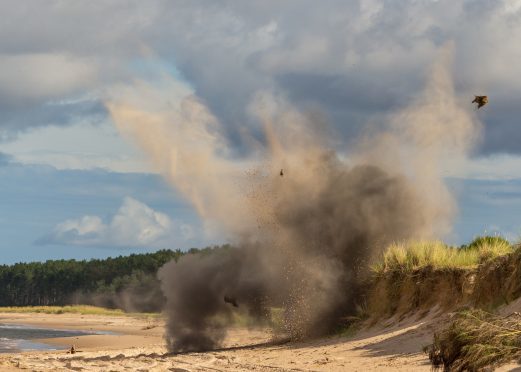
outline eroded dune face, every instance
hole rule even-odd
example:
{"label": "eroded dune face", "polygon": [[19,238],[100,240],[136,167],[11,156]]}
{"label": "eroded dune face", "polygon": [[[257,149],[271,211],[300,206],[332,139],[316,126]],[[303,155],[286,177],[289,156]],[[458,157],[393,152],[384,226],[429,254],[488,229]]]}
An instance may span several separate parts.
{"label": "eroded dune face", "polygon": [[[270,316],[272,308],[283,308],[284,330],[297,339],[324,334],[337,325],[340,318],[353,312],[360,279],[366,273],[367,261],[392,241],[447,233],[455,207],[441,176],[448,159],[452,163],[465,156],[478,136],[480,125],[469,111],[463,110],[456,100],[449,72],[451,46],[441,51],[439,60],[432,69],[425,91],[408,107],[389,117],[386,127],[368,132],[347,152],[339,153],[331,137],[315,116],[300,112],[272,94],[260,94],[249,108],[265,132],[265,141],[251,141],[251,157],[239,160],[231,155],[221,125],[202,102],[190,95],[174,106],[156,92],[153,86],[140,83],[127,90],[120,90],[107,105],[118,128],[143,148],[166,178],[192,202],[209,229],[220,231],[230,238],[235,248],[208,255],[190,255],[164,266],[159,273],[167,303],[169,348],[174,351],[211,349],[219,345],[226,333],[225,321],[215,322],[230,317],[234,306],[223,297],[236,301],[240,308],[261,321]],[[172,80],[172,90],[180,91]]]}

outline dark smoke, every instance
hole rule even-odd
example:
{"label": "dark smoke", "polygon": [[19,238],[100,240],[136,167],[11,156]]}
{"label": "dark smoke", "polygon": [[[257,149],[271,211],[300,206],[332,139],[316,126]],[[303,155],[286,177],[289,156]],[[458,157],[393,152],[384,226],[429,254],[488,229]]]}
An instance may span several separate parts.
{"label": "dark smoke", "polygon": [[225,335],[225,322],[220,323],[215,319],[217,315],[222,317],[221,321],[229,319],[232,314],[232,306],[224,301],[224,296],[233,296],[237,301],[240,307],[247,309],[251,316],[260,318],[267,313],[263,299],[263,295],[268,292],[258,266],[256,251],[252,249],[240,249],[232,248],[225,251],[219,251],[204,255],[186,255],[178,265],[172,261],[164,266],[159,273],[164,292],[169,294],[165,310],[169,314],[167,342],[169,349],[173,351],[200,350],[208,350],[213,348],[221,342]]}
{"label": "dark smoke", "polygon": [[[262,320],[270,314],[269,307],[284,307],[285,329],[293,338],[313,337],[325,334],[338,326],[340,318],[355,313],[358,287],[366,271],[368,260],[388,243],[410,237],[423,223],[418,200],[405,178],[390,175],[375,166],[359,166],[349,169],[333,159],[325,157],[320,167],[313,169],[325,184],[319,193],[311,195],[297,183],[288,178],[269,191],[270,196],[277,199],[273,220],[261,227],[268,237],[263,242],[254,244],[244,242],[234,249],[204,256],[190,255],[181,258],[178,263],[172,262],[163,267],[159,274],[167,301],[166,310],[169,316],[167,341],[171,351],[212,349],[219,345],[225,335],[225,324],[216,324],[215,317],[231,317],[232,307],[223,300],[225,296],[231,296],[252,315]],[[277,198],[277,192],[285,197]]]}

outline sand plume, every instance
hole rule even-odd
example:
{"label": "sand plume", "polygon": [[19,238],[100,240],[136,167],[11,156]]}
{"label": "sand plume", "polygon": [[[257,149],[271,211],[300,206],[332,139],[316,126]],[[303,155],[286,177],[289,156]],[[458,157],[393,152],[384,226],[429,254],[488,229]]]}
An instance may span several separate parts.
{"label": "sand plume", "polygon": [[[240,310],[265,321],[274,307],[284,309],[284,330],[294,338],[312,337],[326,333],[337,327],[342,316],[354,314],[360,282],[367,273],[367,262],[392,241],[437,235],[447,232],[455,210],[453,201],[443,182],[443,172],[447,159],[466,156],[479,132],[479,125],[471,112],[461,108],[455,95],[449,72],[451,49],[448,45],[433,68],[424,92],[409,106],[390,116],[385,128],[362,135],[356,147],[346,153],[339,153],[322,122],[317,123],[316,116],[298,111],[276,94],[260,93],[248,108],[265,132],[265,140],[255,143],[251,157],[238,159],[230,154],[222,126],[201,101],[189,95],[173,104],[165,97],[158,104],[154,88],[143,83],[135,86],[139,99],[126,99],[126,94],[120,94],[107,105],[116,125],[148,154],[159,171],[190,200],[209,227],[225,234],[236,247],[214,254],[182,257],[179,261],[166,264],[159,272],[163,291],[167,299],[166,311],[169,316],[167,341],[171,350],[204,350],[217,347],[225,335],[226,325],[214,319],[229,317],[234,307],[224,301],[225,296],[235,298]],[[178,89],[176,81],[169,81],[172,91]],[[284,168],[284,177],[278,174]]]}

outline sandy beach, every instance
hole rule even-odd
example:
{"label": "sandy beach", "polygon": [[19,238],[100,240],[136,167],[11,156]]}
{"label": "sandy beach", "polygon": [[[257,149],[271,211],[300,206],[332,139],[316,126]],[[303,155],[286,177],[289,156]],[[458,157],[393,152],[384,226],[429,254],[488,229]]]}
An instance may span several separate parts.
{"label": "sandy beach", "polygon": [[428,371],[431,367],[426,356],[420,349],[431,341],[433,326],[432,320],[402,323],[391,326],[380,325],[348,337],[336,336],[314,341],[276,345],[269,344],[270,336],[268,330],[235,328],[230,331],[222,350],[203,353],[168,354],[164,344],[162,319],[136,318],[125,316],[111,316],[64,314],[1,314],[0,323],[12,323],[54,328],[112,332],[115,334],[92,335],[40,340],[57,346],[67,348],[74,344],[78,352],[72,355],[65,350],[53,351],[32,351],[0,355],[0,370],[67,371],[249,371],[345,371],[402,370]]}

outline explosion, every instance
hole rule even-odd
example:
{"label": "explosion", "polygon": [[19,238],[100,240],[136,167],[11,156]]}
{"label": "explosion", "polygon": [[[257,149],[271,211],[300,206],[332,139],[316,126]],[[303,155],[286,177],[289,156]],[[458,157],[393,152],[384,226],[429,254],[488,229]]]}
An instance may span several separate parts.
{"label": "explosion", "polygon": [[433,67],[424,92],[409,106],[391,116],[385,127],[366,133],[350,151],[340,152],[317,116],[296,110],[275,94],[259,93],[248,110],[262,126],[266,139],[257,142],[250,135],[246,142],[251,144],[251,157],[239,160],[230,153],[223,127],[202,102],[188,94],[177,104],[170,103],[168,94],[179,94],[179,82],[168,80],[160,87],[142,82],[118,90],[107,105],[119,130],[134,141],[148,154],[159,171],[192,202],[209,230],[224,232],[235,247],[208,255],[186,255],[178,261],[166,264],[158,273],[167,302],[168,325],[167,340],[170,351],[206,350],[218,347],[226,334],[226,325],[215,321],[217,317],[230,318],[234,308],[229,301],[235,301],[240,310],[261,321],[268,319],[273,308],[282,308],[284,313],[284,330],[294,339],[319,336],[333,330],[343,317],[354,313],[361,283],[367,274],[368,262],[392,241],[438,236],[447,232],[456,207],[443,181],[442,173],[448,161],[464,158],[477,138],[480,126],[471,111],[462,108],[455,96],[449,71],[451,46],[442,50],[439,61]]}

